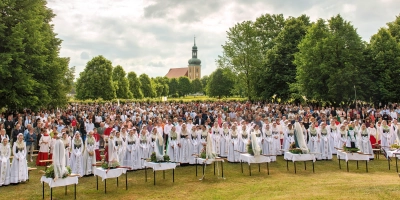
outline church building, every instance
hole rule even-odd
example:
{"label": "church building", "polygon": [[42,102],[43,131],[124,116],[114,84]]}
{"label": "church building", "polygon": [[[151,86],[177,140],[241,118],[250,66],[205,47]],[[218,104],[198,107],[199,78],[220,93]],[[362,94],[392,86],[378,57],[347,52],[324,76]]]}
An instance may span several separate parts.
{"label": "church building", "polygon": [[201,77],[201,60],[197,58],[197,47],[194,38],[194,45],[192,48],[192,57],[188,62],[188,67],[180,68],[170,68],[168,72],[165,76],[165,77],[172,78],[178,78],[182,76],[186,76],[187,77],[191,80],[193,80],[197,78],[200,79]]}

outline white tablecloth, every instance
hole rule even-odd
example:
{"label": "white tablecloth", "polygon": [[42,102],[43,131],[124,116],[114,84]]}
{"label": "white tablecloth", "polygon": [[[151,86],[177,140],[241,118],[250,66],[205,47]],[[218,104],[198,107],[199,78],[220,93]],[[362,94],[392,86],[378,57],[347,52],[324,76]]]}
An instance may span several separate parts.
{"label": "white tablecloth", "polygon": [[337,151],[337,155],[338,159],[340,158],[341,160],[345,160],[347,162],[348,160],[369,161],[370,159],[370,155],[361,154],[357,153],[350,153],[341,151]]}
{"label": "white tablecloth", "polygon": [[174,163],[168,162],[162,163],[146,162],[146,160],[144,164],[146,167],[153,168],[153,171],[158,171],[162,170],[175,169],[178,164],[179,166],[179,163]]}
{"label": "white tablecloth", "polygon": [[109,178],[115,178],[119,177],[123,172],[124,174],[128,171],[127,170],[126,168],[121,168],[109,169],[111,170],[100,168],[96,168],[94,171],[94,175],[99,176],[102,178],[102,181]]}
{"label": "white tablecloth", "polygon": [[208,164],[211,164],[215,161],[220,161],[224,162],[224,159],[220,158],[212,159],[206,159],[208,160],[201,158],[196,158],[199,165],[200,164],[204,164],[205,161],[207,165]]}
{"label": "white tablecloth", "polygon": [[241,161],[246,162],[250,165],[252,163],[267,163],[271,162],[271,161],[270,157],[260,155],[258,156],[253,156],[249,154],[240,154],[240,159]]}
{"label": "white tablecloth", "polygon": [[42,176],[41,179],[41,183],[45,182],[46,183],[50,186],[50,188],[66,186],[69,185],[78,184],[78,177],[68,177],[60,179],[55,180],[52,178],[47,178],[44,176]]}
{"label": "white tablecloth", "polygon": [[[392,151],[387,151],[387,157],[395,157],[395,154],[393,153],[400,153],[400,150],[396,150]],[[400,155],[397,155],[397,158],[400,159]]]}
{"label": "white tablecloth", "polygon": [[316,161],[315,156],[314,154],[294,154],[290,152],[285,152],[284,157],[285,160],[290,160],[294,162],[297,161],[311,161],[315,162]]}

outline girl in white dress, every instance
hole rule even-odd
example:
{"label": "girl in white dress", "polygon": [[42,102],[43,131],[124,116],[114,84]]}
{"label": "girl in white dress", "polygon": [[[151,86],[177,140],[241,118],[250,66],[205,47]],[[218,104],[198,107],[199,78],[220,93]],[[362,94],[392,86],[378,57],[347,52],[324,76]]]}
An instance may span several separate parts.
{"label": "girl in white dress", "polygon": [[217,122],[215,122],[213,127],[211,129],[212,138],[213,142],[213,152],[214,152],[218,155],[219,155],[221,151],[220,147],[221,147],[220,143],[221,139],[220,129]]}
{"label": "girl in white dress", "polygon": [[325,160],[325,159],[330,160],[332,159],[332,153],[330,145],[330,141],[329,138],[330,138],[328,129],[329,129],[325,123],[323,122],[319,125],[321,125],[319,132],[320,136],[320,146],[321,158]]}
{"label": "girl in white dress", "polygon": [[123,163],[124,156],[125,150],[125,143],[119,131],[116,131],[116,136],[114,138],[114,144],[115,152],[117,153],[118,157],[118,161],[121,166]]}
{"label": "girl in white dress", "polygon": [[374,158],[374,154],[372,148],[372,146],[370,140],[370,136],[365,124],[362,124],[361,129],[358,136],[359,140],[359,145],[360,151],[364,153],[365,154],[370,154],[370,159],[372,159]]}
{"label": "girl in white dress", "polygon": [[70,138],[68,134],[64,132],[63,134],[62,132],[62,137],[61,141],[63,142],[65,150],[65,164],[66,166],[70,166],[70,156],[71,142]]}
{"label": "girl in white dress", "polygon": [[10,183],[10,162],[11,150],[10,145],[8,142],[8,138],[4,137],[2,140],[2,142],[0,145],[0,186],[7,185],[11,184]]}
{"label": "girl in white dress", "polygon": [[17,135],[17,140],[18,141],[14,142],[13,149],[13,154],[14,156],[11,168],[11,177],[10,182],[14,184],[22,182],[24,182],[29,178],[28,175],[27,161],[26,159],[27,151],[25,142],[23,140],[23,134],[21,133]]}
{"label": "girl in white dress", "polygon": [[285,131],[284,137],[283,148],[286,151],[288,151],[290,147],[291,144],[294,143],[294,129],[292,124],[288,124],[288,128]]}
{"label": "girl in white dress", "polygon": [[254,128],[252,132],[251,137],[255,136],[254,141],[253,138],[249,138],[253,141],[251,142],[255,141],[256,142],[258,147],[260,147],[260,153],[263,154],[261,147],[262,145],[262,139],[263,139],[261,131],[259,126],[258,125],[254,125]]}
{"label": "girl in white dress", "polygon": [[228,123],[224,122],[221,129],[220,130],[220,153],[219,151],[220,157],[227,157],[228,153],[228,149],[229,143],[228,143],[230,139],[229,138],[229,130]]}
{"label": "girl in white dress", "polygon": [[389,150],[391,143],[390,144],[391,139],[391,135],[390,128],[385,120],[382,121],[382,125],[379,129],[378,127],[378,132],[380,136],[381,144],[382,148],[383,148],[387,151]]}
{"label": "girl in white dress", "polygon": [[175,126],[171,128],[171,131],[168,138],[168,148],[167,153],[170,158],[171,162],[179,162],[180,158],[179,160],[180,149],[179,151],[180,141],[180,137],[179,133],[176,132],[176,130]]}
{"label": "girl in white dress", "polygon": [[201,125],[200,138],[198,139],[200,139],[198,151],[200,153],[203,149],[204,148],[203,144],[206,144],[207,141],[206,141],[208,134],[209,134],[206,126],[205,125]]}
{"label": "girl in white dress", "polygon": [[157,128],[155,127],[153,127],[152,131],[151,129],[150,140],[150,144],[149,155],[149,159],[151,155],[154,151],[156,138],[157,138]]}
{"label": "girl in white dress", "polygon": [[122,165],[130,167],[133,170],[139,169],[140,168],[139,163],[140,163],[138,157],[138,137],[136,133],[135,134],[136,130],[130,130],[128,135],[127,138],[127,146],[125,155],[124,164]]}
{"label": "girl in white dress", "polygon": [[346,144],[347,138],[346,126],[345,125],[341,125],[339,130],[338,135],[335,142],[335,147],[339,149],[343,149],[343,146]]}
{"label": "girl in white dress", "polygon": [[274,146],[274,141],[271,129],[269,124],[267,124],[265,125],[264,134],[263,133],[264,137],[262,144],[262,150],[263,154],[267,155],[271,155],[270,157],[271,161],[276,161],[276,154]]}
{"label": "girl in white dress", "polygon": [[316,126],[317,122],[313,122],[315,123],[311,123],[310,127],[308,133],[309,131],[309,136],[308,149],[309,149],[311,153],[317,153],[316,155],[316,159],[320,160],[321,159],[320,144],[319,146],[320,140],[319,136],[320,137],[316,128]]}
{"label": "girl in white dress", "polygon": [[96,164],[96,154],[95,150],[96,144],[95,138],[93,136],[93,131],[89,131],[88,136],[85,141],[85,149],[83,157],[84,163],[84,173],[85,175],[89,175],[93,174],[95,167],[94,165]]}
{"label": "girl in white dress", "polygon": [[198,125],[194,126],[192,126],[190,133],[190,157],[189,164],[196,164],[195,156],[193,155],[198,155],[199,153],[199,147],[197,146],[201,145],[200,143],[199,132],[197,130]]}
{"label": "girl in white dress", "polygon": [[336,139],[338,136],[338,129],[336,125],[335,120],[331,120],[329,128],[329,140],[332,153],[332,154],[336,154],[337,152],[335,148],[335,143]]}
{"label": "girl in white dress", "polygon": [[247,129],[247,126],[243,125],[242,124],[241,129],[239,133],[240,137],[239,144],[240,142],[240,152],[245,153],[247,153],[247,145],[249,142],[250,137],[249,136]]}
{"label": "girl in white dress", "polygon": [[189,130],[187,128],[186,123],[182,124],[180,136],[180,162],[183,163],[189,163],[190,157],[191,157],[190,152],[190,147],[191,143],[189,134]]}
{"label": "girl in white dress", "polygon": [[140,162],[140,167],[143,168],[144,168],[144,159],[146,159],[150,158],[149,155],[150,148],[150,144],[149,139],[147,135],[147,127],[145,126],[143,126],[139,136],[139,148],[138,155]]}
{"label": "girl in white dress", "polygon": [[228,146],[229,144],[228,152],[228,156],[227,160],[230,162],[239,162],[240,156],[239,141],[240,139],[236,124],[234,124],[231,129],[229,135],[230,135],[229,138]]}
{"label": "girl in white dress", "polygon": [[81,175],[79,176],[84,176],[83,154],[84,147],[82,139],[81,139],[79,131],[77,131],[72,141],[72,151],[71,155],[70,162],[72,173],[77,174]]}
{"label": "girl in white dress", "polygon": [[282,155],[281,147],[280,136],[279,128],[276,123],[275,120],[272,125],[271,134],[272,132],[273,140],[273,145],[274,151],[273,149],[272,155]]}

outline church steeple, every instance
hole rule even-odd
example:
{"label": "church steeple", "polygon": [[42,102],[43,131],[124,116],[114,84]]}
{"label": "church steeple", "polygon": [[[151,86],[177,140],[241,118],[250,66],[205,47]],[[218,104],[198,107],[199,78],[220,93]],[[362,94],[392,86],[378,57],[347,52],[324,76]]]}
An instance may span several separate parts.
{"label": "church steeple", "polygon": [[192,58],[197,58],[197,48],[195,40],[195,36],[194,38],[194,46],[192,48]]}
{"label": "church steeple", "polygon": [[201,77],[201,60],[197,58],[197,54],[196,37],[194,37],[194,44],[192,48],[192,57],[188,62],[188,75],[189,79],[193,80],[198,78],[199,80]]}

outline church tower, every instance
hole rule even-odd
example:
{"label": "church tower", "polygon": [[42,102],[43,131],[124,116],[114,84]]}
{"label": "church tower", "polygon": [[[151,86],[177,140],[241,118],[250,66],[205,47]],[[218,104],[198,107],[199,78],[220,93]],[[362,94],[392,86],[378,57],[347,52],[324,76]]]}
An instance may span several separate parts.
{"label": "church tower", "polygon": [[194,45],[192,48],[192,57],[188,62],[188,78],[191,80],[193,80],[197,78],[200,79],[201,77],[201,60],[197,58],[197,47],[195,41],[195,37],[194,39]]}

